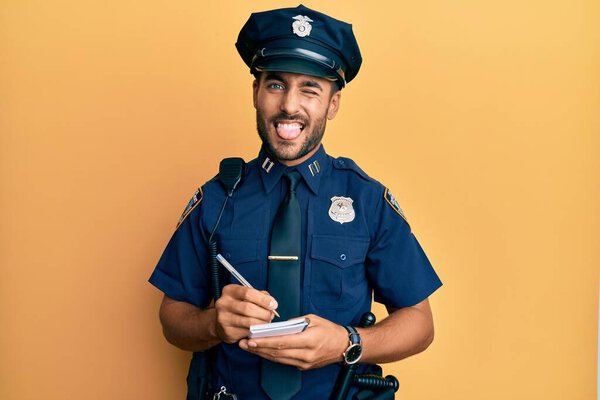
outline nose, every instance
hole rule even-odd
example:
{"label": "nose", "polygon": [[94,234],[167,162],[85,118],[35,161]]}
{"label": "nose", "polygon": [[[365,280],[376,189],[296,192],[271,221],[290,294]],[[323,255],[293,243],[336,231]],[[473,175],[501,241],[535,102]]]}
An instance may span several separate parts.
{"label": "nose", "polygon": [[296,90],[287,90],[284,95],[281,101],[280,108],[283,112],[289,115],[294,115],[298,112],[300,107],[298,94]]}

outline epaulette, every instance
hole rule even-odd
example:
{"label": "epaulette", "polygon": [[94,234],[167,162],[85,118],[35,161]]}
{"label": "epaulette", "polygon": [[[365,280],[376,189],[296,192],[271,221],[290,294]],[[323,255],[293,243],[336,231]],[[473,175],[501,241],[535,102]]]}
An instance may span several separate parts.
{"label": "epaulette", "polygon": [[341,170],[350,170],[355,172],[364,179],[370,181],[377,182],[368,175],[351,159],[344,157],[338,157],[333,160],[333,168]]}

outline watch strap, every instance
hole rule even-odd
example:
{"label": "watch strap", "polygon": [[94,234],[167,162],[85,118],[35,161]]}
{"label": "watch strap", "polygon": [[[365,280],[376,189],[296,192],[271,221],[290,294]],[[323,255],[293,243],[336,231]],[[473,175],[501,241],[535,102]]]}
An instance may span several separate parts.
{"label": "watch strap", "polygon": [[351,344],[360,344],[361,342],[360,334],[358,332],[354,327],[350,326],[344,326],[344,327],[347,331],[349,335],[349,339]]}
{"label": "watch strap", "polygon": [[360,335],[354,327],[348,326],[344,326],[348,333],[349,337],[349,344],[347,349],[343,354],[343,360],[344,364],[348,366],[356,364],[360,359],[362,355],[362,347]]}

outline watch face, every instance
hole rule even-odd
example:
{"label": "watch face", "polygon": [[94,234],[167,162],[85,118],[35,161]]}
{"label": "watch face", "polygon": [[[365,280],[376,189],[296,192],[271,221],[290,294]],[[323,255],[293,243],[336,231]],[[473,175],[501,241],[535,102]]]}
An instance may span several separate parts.
{"label": "watch face", "polygon": [[357,362],[358,362],[362,355],[362,346],[358,344],[352,344],[347,350],[345,354],[345,360],[347,364],[353,364]]}

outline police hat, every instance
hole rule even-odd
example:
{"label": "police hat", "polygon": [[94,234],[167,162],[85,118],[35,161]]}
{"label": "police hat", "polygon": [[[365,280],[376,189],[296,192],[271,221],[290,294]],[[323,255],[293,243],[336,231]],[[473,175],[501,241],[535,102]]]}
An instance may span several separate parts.
{"label": "police hat", "polygon": [[362,57],[351,25],[300,5],[295,8],[285,8],[256,13],[252,14],[240,32],[235,46],[244,61],[250,68],[251,73],[258,71],[274,71],[298,73],[334,80],[342,87],[356,76],[362,63]]}

